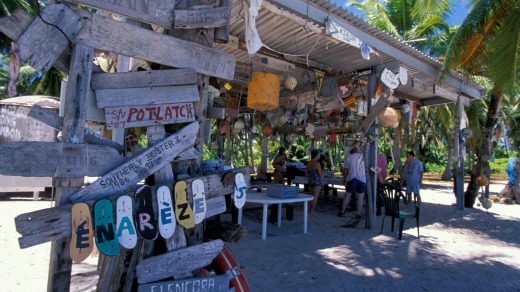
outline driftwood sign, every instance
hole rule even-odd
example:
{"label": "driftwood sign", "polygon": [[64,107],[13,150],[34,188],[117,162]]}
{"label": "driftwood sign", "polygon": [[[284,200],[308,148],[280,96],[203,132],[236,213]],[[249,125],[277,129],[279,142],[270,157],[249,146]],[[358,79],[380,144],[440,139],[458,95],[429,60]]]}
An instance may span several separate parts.
{"label": "driftwood sign", "polygon": [[98,108],[145,105],[184,102],[196,102],[200,100],[199,93],[196,85],[185,85],[181,86],[168,86],[140,88],[108,89],[100,89],[96,90],[96,98]]}
{"label": "driftwood sign", "polygon": [[136,184],[158,170],[171,161],[181,152],[190,147],[195,143],[196,135],[194,135],[199,129],[199,123],[193,122],[165,139],[156,145],[149,148],[141,154],[134,157],[129,161],[113,170],[86,187],[71,196],[72,202],[80,202],[90,200],[99,199],[125,190],[131,186]]}
{"label": "driftwood sign", "polygon": [[159,70],[145,71],[129,72],[107,73],[103,73],[93,74],[91,77],[91,87],[93,90],[112,89],[121,89],[128,88],[169,86],[190,85],[196,85],[197,75],[195,70],[191,69],[171,69],[169,70]]}
{"label": "driftwood sign", "polygon": [[[52,208],[43,209],[18,215],[15,219],[16,230],[20,233],[19,244],[20,248],[25,248],[51,241],[69,237],[71,236],[70,220],[71,216],[71,209],[72,205],[65,205]],[[222,192],[222,183],[220,189],[214,186],[211,191],[207,191],[209,185],[205,184],[206,196],[213,198],[207,200],[207,210],[205,218],[208,218],[226,211],[226,205],[224,195]],[[214,174],[197,178],[203,180],[204,182],[215,181],[220,178],[220,174]],[[115,195],[108,198],[115,203],[119,195]],[[94,200],[86,202],[92,208]],[[228,190],[228,194],[232,192],[232,186]],[[189,194],[192,191],[188,188]],[[176,159],[181,159],[180,156]]]}
{"label": "driftwood sign", "polygon": [[215,240],[198,245],[176,250],[157,256],[142,260],[136,267],[137,282],[141,284],[156,281],[194,270],[205,266],[211,263],[224,246],[224,242],[220,240]]}
{"label": "driftwood sign", "polygon": [[207,28],[212,28],[224,26],[228,23],[230,15],[230,11],[226,5],[222,7],[209,8],[193,9],[177,9],[173,11],[174,20],[173,21],[173,27],[175,28],[190,29],[202,27]]}
{"label": "driftwood sign", "polygon": [[71,177],[94,176],[101,176],[126,161],[116,149],[106,146],[67,143],[24,141],[26,142],[16,142],[0,145],[0,174],[16,176],[39,177]]}
{"label": "driftwood sign", "polygon": [[220,276],[215,276],[199,278],[195,278],[183,279],[172,281],[166,281],[139,285],[138,292],[180,291],[192,291],[217,292],[219,291],[226,292],[230,291],[229,286],[229,279],[227,275],[218,275]]}
{"label": "driftwood sign", "polygon": [[166,104],[142,106],[116,107],[112,108],[106,108],[105,111],[107,129],[124,128],[146,126],[160,124],[186,123],[195,121],[195,111],[192,103],[173,103],[171,104]]}

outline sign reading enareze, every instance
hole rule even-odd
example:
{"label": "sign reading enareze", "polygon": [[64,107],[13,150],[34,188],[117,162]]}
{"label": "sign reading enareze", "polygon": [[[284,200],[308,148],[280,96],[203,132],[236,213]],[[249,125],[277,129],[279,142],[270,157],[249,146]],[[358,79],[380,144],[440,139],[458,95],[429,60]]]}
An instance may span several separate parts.
{"label": "sign reading enareze", "polygon": [[182,123],[195,121],[195,111],[192,103],[176,103],[174,104],[167,104],[143,106],[113,107],[105,109],[105,113],[107,126],[108,129],[121,128],[125,128],[158,124]]}

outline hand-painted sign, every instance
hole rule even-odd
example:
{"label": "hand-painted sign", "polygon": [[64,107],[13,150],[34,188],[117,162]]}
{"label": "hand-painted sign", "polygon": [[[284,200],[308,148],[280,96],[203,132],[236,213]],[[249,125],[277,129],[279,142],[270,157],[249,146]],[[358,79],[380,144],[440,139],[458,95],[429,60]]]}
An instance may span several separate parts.
{"label": "hand-painted sign", "polygon": [[198,224],[202,222],[205,217],[206,213],[206,201],[204,187],[204,182],[200,179],[196,179],[191,183],[193,198],[193,208],[195,219],[195,224]]}
{"label": "hand-painted sign", "polygon": [[221,251],[224,246],[224,242],[220,240],[215,240],[198,245],[192,246],[187,248],[179,249],[153,257],[142,260],[136,267],[137,282],[141,284],[156,281],[177,275],[181,273],[192,271],[210,264],[217,254]]}
{"label": "hand-painted sign", "polygon": [[117,199],[116,206],[116,228],[118,240],[121,246],[127,249],[131,249],[134,248],[137,242],[137,235],[136,230],[133,219],[133,203],[131,197],[127,195],[122,195]]}
{"label": "hand-painted sign", "polygon": [[235,176],[235,184],[233,198],[235,206],[240,209],[244,206],[246,199],[246,195],[247,185],[245,181],[244,177],[242,173],[236,173]]}
{"label": "hand-painted sign", "polygon": [[160,186],[156,191],[159,214],[158,213],[159,232],[162,237],[166,239],[170,238],[173,234],[176,228],[176,224],[175,215],[170,189],[166,186]]}
{"label": "hand-painted sign", "polygon": [[120,246],[118,240],[115,235],[116,235],[114,222],[113,217],[113,206],[111,201],[107,199],[101,199],[96,202],[94,206],[95,241],[97,247],[101,253],[107,256],[115,256],[119,251]]}
{"label": "hand-painted sign", "polygon": [[72,233],[70,247],[70,254],[71,258],[75,263],[79,263],[86,259],[91,253],[93,249],[93,227],[92,220],[89,207],[86,203],[80,203],[73,205],[71,211],[71,216],[72,220],[71,224],[72,230],[71,228]]}
{"label": "hand-painted sign", "polygon": [[350,32],[335,22],[329,19],[326,23],[326,33],[334,38],[357,48],[360,48],[362,43],[360,39],[358,38]]}
{"label": "hand-painted sign", "polygon": [[132,186],[158,170],[171,161],[183,151],[194,144],[197,135],[193,134],[198,132],[199,126],[198,122],[193,122],[171,135],[156,145],[149,148],[126,163],[118,167],[71,196],[71,200],[75,202],[91,200],[108,196],[115,193],[121,192]]}
{"label": "hand-painted sign", "polygon": [[167,104],[143,106],[115,107],[105,109],[106,123],[107,129],[136,127],[141,126],[146,126],[158,124],[185,123],[195,121],[195,111],[192,103],[179,103],[177,104]]}
{"label": "hand-painted sign", "polygon": [[137,203],[136,210],[134,215],[137,232],[140,236],[142,238],[146,240],[155,240],[158,236],[158,225],[153,206],[152,191],[151,187],[147,185],[142,185],[135,193],[135,199]]}
{"label": "hand-painted sign", "polygon": [[187,185],[185,181],[177,181],[174,186],[175,198],[175,214],[178,221],[180,225],[187,229],[195,228],[194,218],[193,211],[188,201],[187,196]]}
{"label": "hand-painted sign", "polygon": [[197,291],[214,292],[222,291],[223,292],[229,292],[229,280],[227,275],[218,275],[220,276],[215,276],[199,278],[193,278],[159,282],[139,285],[138,292],[145,292],[168,291],[180,291],[193,292]]}
{"label": "hand-painted sign", "polygon": [[387,86],[392,89],[393,89],[397,88],[400,84],[399,79],[399,75],[394,73],[386,68],[385,68],[381,74],[381,81]]}

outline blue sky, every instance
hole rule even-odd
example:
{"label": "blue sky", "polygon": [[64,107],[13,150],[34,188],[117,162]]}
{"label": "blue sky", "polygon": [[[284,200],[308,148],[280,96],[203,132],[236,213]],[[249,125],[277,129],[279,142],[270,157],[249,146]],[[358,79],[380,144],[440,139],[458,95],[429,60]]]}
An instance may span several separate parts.
{"label": "blue sky", "polygon": [[[469,9],[468,7],[467,0],[453,0],[452,10],[452,14],[449,16],[448,20],[448,24],[451,26],[456,25],[460,25],[464,19],[467,14]],[[332,2],[339,6],[343,6],[347,1],[348,0],[331,0],[331,3]],[[353,13],[355,14],[359,16],[359,13]]]}

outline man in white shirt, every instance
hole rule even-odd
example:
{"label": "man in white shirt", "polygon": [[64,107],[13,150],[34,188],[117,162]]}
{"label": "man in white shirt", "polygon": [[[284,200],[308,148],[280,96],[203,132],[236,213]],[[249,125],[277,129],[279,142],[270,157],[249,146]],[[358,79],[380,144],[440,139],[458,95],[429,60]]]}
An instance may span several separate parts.
{"label": "man in white shirt", "polygon": [[357,211],[356,218],[362,218],[362,211],[364,200],[364,195],[366,191],[366,180],[365,165],[363,156],[355,145],[354,148],[350,151],[351,155],[346,159],[345,164],[345,169],[343,174],[343,178],[346,183],[346,194],[342,203],[341,211],[338,214],[339,217],[345,217],[345,212],[348,205],[350,201],[352,193],[357,193]]}

